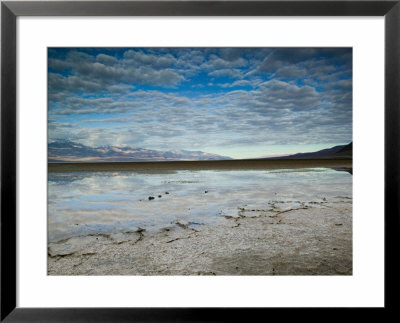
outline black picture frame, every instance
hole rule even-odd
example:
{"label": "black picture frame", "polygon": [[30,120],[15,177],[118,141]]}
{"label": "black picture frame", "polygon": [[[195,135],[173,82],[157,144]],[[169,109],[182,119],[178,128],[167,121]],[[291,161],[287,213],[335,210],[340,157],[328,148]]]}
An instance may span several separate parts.
{"label": "black picture frame", "polygon": [[16,307],[17,292],[16,273],[16,191],[17,187],[16,172],[16,48],[16,20],[18,16],[384,16],[385,22],[385,188],[385,310],[396,309],[396,297],[395,292],[399,282],[396,263],[399,243],[399,216],[400,196],[399,192],[400,164],[399,133],[400,107],[400,1],[267,1],[85,1],[62,2],[52,1],[2,1],[1,6],[1,286],[1,322],[145,322],[238,321],[245,317],[247,321],[254,321],[250,318],[266,309],[190,308],[23,308]]}

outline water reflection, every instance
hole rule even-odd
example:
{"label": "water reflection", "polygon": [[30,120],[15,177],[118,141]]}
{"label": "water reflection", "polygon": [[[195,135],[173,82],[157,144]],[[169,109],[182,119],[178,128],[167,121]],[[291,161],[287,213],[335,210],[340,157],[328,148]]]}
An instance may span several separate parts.
{"label": "water reflection", "polygon": [[49,243],[77,236],[87,236],[93,234],[104,234],[134,231],[139,227],[149,232],[154,232],[174,223],[216,224],[220,221],[224,221],[224,216],[237,216],[239,208],[265,208],[268,203],[283,202],[289,208],[292,204],[333,199],[339,196],[352,198],[352,178],[350,174],[326,168],[307,169],[244,170],[216,171],[207,170],[195,171],[176,171],[164,173],[114,172],[91,172],[49,173],[48,184],[48,233]]}

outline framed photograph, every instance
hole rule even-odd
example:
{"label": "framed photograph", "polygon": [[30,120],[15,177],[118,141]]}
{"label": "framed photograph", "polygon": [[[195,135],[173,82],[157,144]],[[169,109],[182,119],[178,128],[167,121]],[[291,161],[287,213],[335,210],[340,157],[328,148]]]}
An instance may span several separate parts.
{"label": "framed photograph", "polygon": [[388,290],[396,285],[392,255],[398,242],[398,219],[399,24],[400,4],[396,1],[145,1],[41,2],[3,1],[1,8],[2,38],[1,125],[2,150],[1,245],[1,320],[7,321],[204,321],[233,321],[266,308],[394,307]]}

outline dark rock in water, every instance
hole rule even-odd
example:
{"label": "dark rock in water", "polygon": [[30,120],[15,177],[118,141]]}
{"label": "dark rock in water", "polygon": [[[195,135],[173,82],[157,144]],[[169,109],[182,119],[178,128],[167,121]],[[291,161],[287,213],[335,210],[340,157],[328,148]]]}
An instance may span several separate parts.
{"label": "dark rock in water", "polygon": [[205,192],[206,193],[208,193],[207,189]]}
{"label": "dark rock in water", "polygon": [[148,198],[149,200],[153,200],[155,198],[153,196],[149,196]]}
{"label": "dark rock in water", "polygon": [[169,194],[169,192],[165,192],[165,194]]}
{"label": "dark rock in water", "polygon": [[158,195],[158,198],[161,198],[162,196],[163,195]]}
{"label": "dark rock in water", "polygon": [[187,221],[186,224],[184,220],[182,224],[180,221],[176,221],[175,224],[184,229],[187,229],[188,228],[188,224]]}

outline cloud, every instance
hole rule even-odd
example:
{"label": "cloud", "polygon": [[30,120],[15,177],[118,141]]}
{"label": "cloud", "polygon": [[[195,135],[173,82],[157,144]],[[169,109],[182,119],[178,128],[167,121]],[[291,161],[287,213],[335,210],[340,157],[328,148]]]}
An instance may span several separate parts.
{"label": "cloud", "polygon": [[124,64],[127,64],[135,66],[140,66],[145,65],[150,66],[154,68],[167,68],[172,66],[176,64],[177,60],[171,54],[159,55],[146,54],[140,51],[131,50],[127,50],[124,54]]}
{"label": "cloud", "polygon": [[[323,105],[320,95],[313,89],[307,86],[299,87],[283,82],[272,81],[262,84],[259,89],[252,91],[233,91],[217,95],[204,95],[194,99],[155,91],[138,93],[138,101],[134,104],[125,102],[126,108],[121,104],[108,99],[84,100],[71,100],[72,109],[79,106],[91,107],[94,113],[104,113],[113,109],[118,109],[127,113],[123,118],[106,118],[98,120],[89,119],[80,123],[77,127],[81,132],[75,132],[80,139],[86,138],[82,143],[93,144],[121,142],[122,137],[128,144],[149,148],[156,148],[162,143],[170,148],[174,145],[190,150],[193,143],[200,147],[212,142],[216,145],[225,145],[230,143],[243,144],[272,142],[276,144],[310,141],[320,139],[314,133],[331,140],[327,125],[332,125],[331,129],[336,131],[335,126],[342,127],[344,122],[351,123],[351,114],[337,116],[335,112],[321,113],[320,109]],[[104,124],[123,123],[127,126],[123,130],[120,125],[108,129]],[[98,124],[96,128],[85,129],[85,123]],[[231,139],[239,135],[242,139]],[[314,130],[313,136],[309,135]]]}
{"label": "cloud", "polygon": [[209,58],[201,67],[209,70],[220,69],[231,69],[245,66],[248,64],[247,60],[241,57],[236,57],[233,55],[229,55],[229,52],[228,54],[223,57],[227,58],[229,59],[225,59],[214,54],[210,55]]}
{"label": "cloud", "polygon": [[241,78],[243,75],[243,74],[240,70],[236,69],[220,69],[208,73],[209,76],[220,77]]}
{"label": "cloud", "polygon": [[[62,71],[69,70],[73,73],[74,77],[81,79],[83,82],[94,83],[98,86],[105,86],[120,83],[134,83],[167,86],[174,86],[185,79],[184,75],[178,71],[167,67],[172,65],[176,60],[169,54],[156,56],[138,51],[128,50],[123,54],[123,58],[119,58],[101,53],[96,55],[92,55],[85,53],[80,50],[71,50],[67,55],[64,61],[53,58],[49,58],[49,69]],[[83,86],[83,91],[87,88]],[[61,74],[59,77],[65,76]]]}
{"label": "cloud", "polygon": [[221,83],[215,85],[225,88],[240,87],[255,87],[261,83],[262,83],[262,80],[258,79],[253,79],[255,80],[237,80],[231,83]]}
{"label": "cloud", "polygon": [[288,65],[296,64],[307,61],[312,60],[328,60],[338,62],[344,62],[348,64],[351,57],[351,48],[299,48],[295,49],[291,48],[278,48],[273,51],[270,55],[266,57],[259,67],[258,70],[262,72],[273,72],[283,66]]}
{"label": "cloud", "polygon": [[275,75],[278,78],[299,78],[306,77],[307,75],[307,70],[303,67],[298,66],[294,65],[289,65],[291,66],[284,66],[277,69]]}

